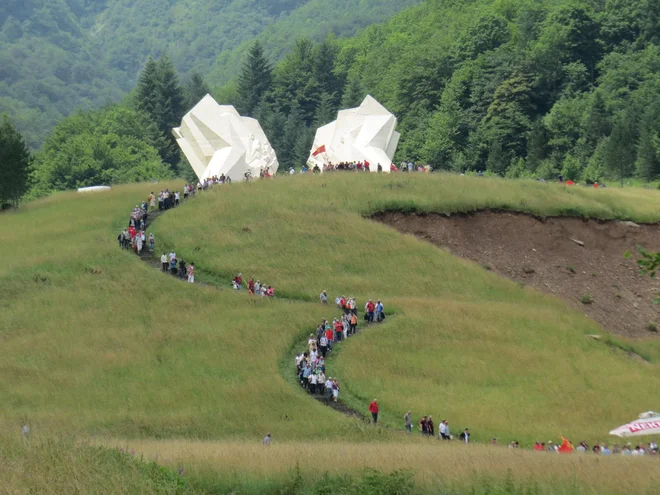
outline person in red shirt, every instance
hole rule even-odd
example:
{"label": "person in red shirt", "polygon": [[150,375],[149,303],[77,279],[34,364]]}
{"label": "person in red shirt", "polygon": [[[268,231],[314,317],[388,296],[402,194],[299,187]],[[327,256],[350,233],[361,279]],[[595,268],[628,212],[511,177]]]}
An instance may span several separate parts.
{"label": "person in red shirt", "polygon": [[371,412],[374,424],[376,424],[377,423],[379,408],[378,404],[376,399],[375,398],[369,406],[369,412]]}
{"label": "person in red shirt", "polygon": [[255,287],[254,286],[254,282],[252,278],[250,278],[248,282],[248,293],[253,296]]}
{"label": "person in red shirt", "polygon": [[336,335],[335,339],[337,342],[341,342],[343,333],[343,326],[341,322],[341,321],[335,319],[334,323],[334,327]]}
{"label": "person in red shirt", "polygon": [[374,318],[375,304],[370,299],[367,304],[367,307],[368,321],[372,323],[374,322]]}
{"label": "person in red shirt", "polygon": [[325,332],[327,340],[328,340],[328,347],[331,351],[332,349],[332,345],[334,341],[334,331],[332,328],[328,328]]}

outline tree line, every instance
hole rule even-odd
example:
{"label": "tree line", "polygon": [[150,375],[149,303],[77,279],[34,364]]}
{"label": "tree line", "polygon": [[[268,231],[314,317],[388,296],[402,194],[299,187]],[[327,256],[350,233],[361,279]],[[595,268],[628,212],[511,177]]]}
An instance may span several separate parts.
{"label": "tree line", "polygon": [[[352,38],[338,39],[331,36],[317,44],[303,37],[279,63],[273,65],[259,41],[252,44],[236,80],[212,91],[219,103],[235,105],[241,114],[257,117],[277,153],[282,168],[301,166],[307,158],[316,128],[334,119],[338,109],[357,106],[368,92],[396,114],[402,136],[395,159],[433,165],[434,169],[461,171],[479,170],[506,177],[553,178],[561,174],[567,179],[590,182],[633,178],[649,182],[660,178],[660,0],[578,0],[505,2],[490,0],[459,2],[427,0],[420,5],[404,10],[384,24],[373,25]],[[122,103],[91,112],[81,112],[61,121],[34,158],[29,180],[33,194],[94,184],[165,178],[190,174],[169,131],[209,89],[201,75],[195,73],[183,86],[172,63],[165,56],[146,62],[134,91]]]}

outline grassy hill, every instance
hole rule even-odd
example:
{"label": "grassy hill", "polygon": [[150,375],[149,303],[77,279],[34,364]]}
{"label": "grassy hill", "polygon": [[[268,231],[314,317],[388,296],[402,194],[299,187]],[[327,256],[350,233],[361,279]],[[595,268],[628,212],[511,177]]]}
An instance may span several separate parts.
{"label": "grassy hill", "polygon": [[[592,490],[644,489],[660,475],[656,464],[643,464],[646,478],[627,466],[625,483],[612,477],[621,465],[576,458],[538,463],[531,456],[497,450],[498,462],[488,448],[452,451],[401,434],[400,416],[410,408],[415,418],[432,413],[437,422],[446,417],[454,428],[470,426],[476,442],[518,440],[524,445],[565,435],[576,441],[604,440],[609,429],[657,406],[652,399],[659,385],[657,343],[641,341],[632,344],[649,355],[650,363],[637,361],[583,336],[603,330],[560,301],[523,288],[412,237],[403,235],[363,217],[386,209],[450,212],[490,207],[524,211],[542,215],[573,214],[605,219],[659,220],[660,193],[654,191],[569,189],[550,184],[441,175],[389,176],[336,174],[278,179],[218,188],[157,219],[153,226],[159,250],[172,249],[198,267],[200,285],[188,285],[171,279],[118,247],[115,239],[132,206],[154,189],[181,184],[131,185],[92,195],[64,193],[25,205],[20,212],[1,215],[4,262],[0,267],[0,334],[3,340],[0,380],[3,425],[10,431],[27,421],[36,435],[95,435],[101,445],[126,445],[175,468],[181,462],[204,479],[227,482],[280,480],[298,462],[311,480],[323,473],[309,463],[310,452],[296,442],[315,443],[330,458],[358,459],[345,469],[408,467],[416,469],[427,461],[449,465],[455,474],[445,480],[422,468],[417,475],[418,482],[484,485],[484,476],[519,481],[541,480],[565,488],[576,482]],[[342,400],[362,412],[373,397],[380,399],[384,427],[377,428],[337,412],[307,397],[294,383],[291,356],[322,317],[335,317],[336,310],[316,303],[322,289],[359,298],[382,298],[390,317],[347,342],[328,363],[330,375],[340,377]],[[229,279],[239,271],[276,287],[276,299],[255,299],[229,290]],[[269,455],[251,448],[268,430],[281,445]],[[406,458],[395,466],[390,462],[399,444]],[[232,452],[237,464],[226,461],[223,452]],[[465,466],[482,466],[469,477]]]}

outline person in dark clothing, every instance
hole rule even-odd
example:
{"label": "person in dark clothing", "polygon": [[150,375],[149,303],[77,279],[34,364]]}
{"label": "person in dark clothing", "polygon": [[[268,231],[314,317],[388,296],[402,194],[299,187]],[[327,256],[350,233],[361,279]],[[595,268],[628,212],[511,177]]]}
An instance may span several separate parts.
{"label": "person in dark clothing", "polygon": [[432,418],[432,416],[428,416],[427,421],[427,435],[433,437],[434,437],[434,424]]}
{"label": "person in dark clothing", "polygon": [[184,279],[186,278],[187,269],[185,261],[183,259],[179,261],[179,278],[183,280]]}
{"label": "person in dark clothing", "polygon": [[425,416],[423,416],[419,423],[420,429],[423,436],[429,435],[428,434],[427,421],[427,417]]}

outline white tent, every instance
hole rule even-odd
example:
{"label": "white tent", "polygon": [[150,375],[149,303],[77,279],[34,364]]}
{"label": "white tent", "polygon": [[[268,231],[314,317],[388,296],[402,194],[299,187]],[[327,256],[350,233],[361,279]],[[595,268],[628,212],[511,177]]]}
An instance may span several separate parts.
{"label": "white tent", "polygon": [[660,414],[652,411],[648,411],[639,415],[639,419],[633,421],[627,424],[621,426],[609,432],[609,434],[621,437],[640,436],[660,434]]}
{"label": "white tent", "polygon": [[343,162],[368,162],[370,171],[376,171],[379,164],[384,172],[390,172],[394,154],[398,145],[400,135],[395,130],[397,118],[372,97],[368,95],[359,107],[339,111],[336,120],[322,127],[317,130],[308,161],[310,167],[317,165],[323,170],[324,166],[330,163],[337,164]]}
{"label": "white tent", "polygon": [[200,181],[210,177],[224,175],[228,176],[234,181],[244,180],[247,171],[254,177],[258,177],[261,169],[269,169],[270,174],[277,173],[278,163],[275,153],[257,120],[240,116],[233,106],[218,104],[210,95],[206,95],[193,109],[184,116],[180,127],[173,129],[174,136]]}

